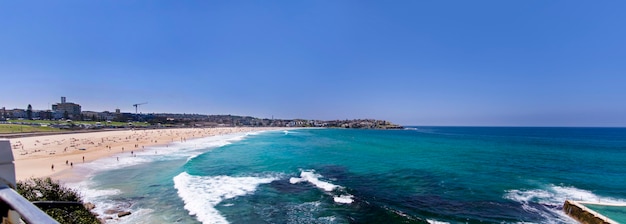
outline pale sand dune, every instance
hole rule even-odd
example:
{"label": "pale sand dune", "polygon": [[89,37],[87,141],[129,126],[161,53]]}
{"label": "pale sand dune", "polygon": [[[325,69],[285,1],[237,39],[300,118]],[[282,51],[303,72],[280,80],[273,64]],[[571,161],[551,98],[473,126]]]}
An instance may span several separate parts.
{"label": "pale sand dune", "polygon": [[33,177],[58,177],[61,172],[71,168],[70,163],[76,164],[85,163],[101,158],[124,152],[140,151],[145,147],[156,145],[160,145],[203,137],[236,133],[269,130],[285,129],[283,128],[203,128],[169,129],[135,130],[112,131],[72,134],[51,135],[10,139],[13,152],[15,158],[16,176],[17,180],[23,180]]}

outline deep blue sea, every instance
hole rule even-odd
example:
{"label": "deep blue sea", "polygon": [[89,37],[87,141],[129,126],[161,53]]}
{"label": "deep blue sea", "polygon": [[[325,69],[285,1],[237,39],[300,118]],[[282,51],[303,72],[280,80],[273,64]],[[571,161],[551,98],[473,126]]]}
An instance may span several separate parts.
{"label": "deep blue sea", "polygon": [[70,185],[82,189],[87,201],[95,202],[100,213],[112,208],[133,211],[129,217],[108,220],[112,223],[476,223],[576,223],[561,211],[563,202],[567,199],[620,203],[626,203],[626,129],[620,128],[415,127],[401,130],[299,129],[218,136],[181,142],[165,147],[147,148],[136,156],[120,155],[120,162],[111,157],[83,165],[81,172],[89,172],[90,179]]}

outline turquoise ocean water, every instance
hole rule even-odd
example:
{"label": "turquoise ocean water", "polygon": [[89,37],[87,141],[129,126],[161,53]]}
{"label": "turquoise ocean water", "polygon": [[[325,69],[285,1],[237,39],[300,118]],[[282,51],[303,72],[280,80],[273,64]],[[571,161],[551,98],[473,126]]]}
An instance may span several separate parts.
{"label": "turquoise ocean water", "polygon": [[70,185],[82,190],[87,200],[97,203],[96,211],[102,213],[111,208],[133,211],[133,215],[117,220],[112,218],[112,223],[385,223],[574,223],[561,211],[564,200],[569,199],[621,203],[626,203],[626,129],[612,128],[416,127],[402,130],[301,129],[241,134],[198,139],[162,147],[147,148],[133,157],[129,154],[100,160],[81,166],[78,172],[89,173],[90,179]]}

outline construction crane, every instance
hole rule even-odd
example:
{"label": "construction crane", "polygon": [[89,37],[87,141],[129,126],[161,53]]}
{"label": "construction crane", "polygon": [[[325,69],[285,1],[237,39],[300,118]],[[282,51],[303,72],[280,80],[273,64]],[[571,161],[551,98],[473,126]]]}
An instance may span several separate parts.
{"label": "construction crane", "polygon": [[135,106],[136,113],[137,115],[138,111],[138,106],[141,105],[146,104],[149,102],[145,102],[141,103],[133,104],[134,108]]}

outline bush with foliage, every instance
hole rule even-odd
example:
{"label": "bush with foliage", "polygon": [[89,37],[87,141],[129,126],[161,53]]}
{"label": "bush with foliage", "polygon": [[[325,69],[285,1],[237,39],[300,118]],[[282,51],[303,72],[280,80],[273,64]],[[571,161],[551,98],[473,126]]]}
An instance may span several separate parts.
{"label": "bush with foliage", "polygon": [[[19,181],[17,184],[17,192],[31,202],[40,201],[66,201],[83,203],[79,194],[72,189],[61,185],[58,181],[54,181],[50,178],[35,178],[25,181]],[[67,206],[59,208],[53,208],[41,209],[60,223],[100,223],[96,216],[85,208],[84,206]]]}

